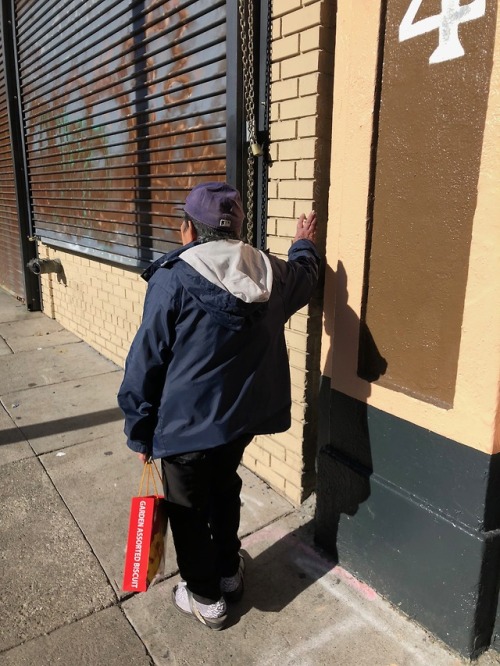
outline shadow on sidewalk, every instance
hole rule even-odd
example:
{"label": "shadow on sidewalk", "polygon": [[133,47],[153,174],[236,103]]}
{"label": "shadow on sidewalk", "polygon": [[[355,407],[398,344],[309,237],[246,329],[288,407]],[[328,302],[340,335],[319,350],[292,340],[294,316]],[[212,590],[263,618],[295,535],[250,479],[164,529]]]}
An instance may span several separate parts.
{"label": "shadow on sidewalk", "polygon": [[[269,613],[279,613],[312,585],[327,574],[332,572],[337,562],[322,553],[313,543],[314,521],[310,521],[290,532],[286,531],[276,523],[253,534],[243,540],[243,550],[246,564],[245,581],[245,593],[241,603],[229,607],[229,626],[239,623],[240,618],[253,608]],[[275,540],[271,545],[253,559],[245,548],[257,546],[260,540]]]}
{"label": "shadow on sidewalk", "polygon": [[123,416],[120,409],[117,407],[96,412],[58,419],[52,420],[47,422],[15,427],[1,430],[0,433],[0,445],[5,445],[39,438],[101,425],[122,420]]}

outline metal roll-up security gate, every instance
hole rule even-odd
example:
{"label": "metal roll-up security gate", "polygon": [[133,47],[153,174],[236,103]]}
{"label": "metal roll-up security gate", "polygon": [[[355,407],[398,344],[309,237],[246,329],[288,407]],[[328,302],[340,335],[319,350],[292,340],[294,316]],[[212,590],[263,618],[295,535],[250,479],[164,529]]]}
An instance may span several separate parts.
{"label": "metal roll-up security gate", "polygon": [[16,1],[16,30],[33,219],[37,236],[47,243],[131,265],[144,264],[178,244],[179,206],[192,186],[203,180],[222,180],[226,178],[227,149],[226,4],[225,0],[47,0],[43,3],[30,0]]}
{"label": "metal roll-up security gate", "polygon": [[3,43],[0,52],[0,286],[22,300],[25,298],[24,271],[21,248],[19,220],[16,192],[15,170],[12,149],[12,141],[9,123],[7,88]]}

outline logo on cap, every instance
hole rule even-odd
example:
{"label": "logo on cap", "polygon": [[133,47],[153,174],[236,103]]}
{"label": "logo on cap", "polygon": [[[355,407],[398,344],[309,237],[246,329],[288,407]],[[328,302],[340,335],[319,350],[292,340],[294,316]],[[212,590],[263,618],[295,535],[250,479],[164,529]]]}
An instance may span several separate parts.
{"label": "logo on cap", "polygon": [[239,235],[244,218],[244,214],[239,191],[226,183],[215,181],[213,182],[201,183],[194,187],[187,196],[184,208],[185,213],[201,224],[224,231],[232,231]]}

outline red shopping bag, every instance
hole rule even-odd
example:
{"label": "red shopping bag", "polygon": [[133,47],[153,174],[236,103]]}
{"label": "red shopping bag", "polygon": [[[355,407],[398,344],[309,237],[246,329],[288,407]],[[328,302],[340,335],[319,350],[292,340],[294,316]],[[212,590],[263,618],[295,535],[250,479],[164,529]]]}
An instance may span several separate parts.
{"label": "red shopping bag", "polygon": [[[142,592],[147,590],[150,585],[154,583],[155,579],[162,575],[164,570],[165,540],[168,522],[165,499],[158,494],[153,469],[153,464],[161,482],[161,478],[154,462],[149,461],[145,463],[138,496],[132,498],[122,587],[125,592]],[[149,484],[152,480],[155,493],[149,495]],[[144,481],[146,481],[146,494],[142,495]]]}

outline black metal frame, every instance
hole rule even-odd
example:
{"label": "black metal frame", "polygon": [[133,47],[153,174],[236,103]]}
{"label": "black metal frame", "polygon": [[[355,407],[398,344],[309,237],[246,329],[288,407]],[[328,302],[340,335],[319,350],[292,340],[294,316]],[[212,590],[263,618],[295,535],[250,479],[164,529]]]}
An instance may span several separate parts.
{"label": "black metal frame", "polygon": [[[268,187],[270,96],[271,0],[258,0],[254,6],[254,61],[257,65],[255,71],[255,109],[257,141],[263,148],[263,155],[255,158],[253,211],[254,209],[254,245],[261,249],[265,249],[267,232],[267,211]],[[245,210],[247,206],[247,149],[248,145],[244,109],[242,60],[238,5],[236,0],[227,1],[227,58],[231,66],[227,66],[227,161],[226,172],[227,182],[240,190]]]}
{"label": "black metal frame", "polygon": [[242,61],[238,6],[236,0],[229,0],[226,4],[227,35],[226,40],[226,60],[228,64],[226,68],[226,141],[227,150],[226,155],[226,178],[228,183],[239,190],[244,195],[243,145],[245,140],[244,131],[243,92]]}
{"label": "black metal frame", "polygon": [[263,157],[256,157],[256,180],[254,210],[256,211],[255,220],[255,243],[258,248],[266,249],[267,227],[268,180],[270,131],[270,90],[271,34],[271,22],[272,0],[261,0],[257,5],[257,14],[255,24],[259,26],[258,36],[256,40],[255,51],[256,51],[255,60],[258,64],[256,96],[256,126],[258,143],[263,147]]}
{"label": "black metal frame", "polygon": [[39,277],[27,269],[26,264],[32,259],[37,258],[37,249],[33,237],[33,226],[24,136],[24,127],[20,93],[19,71],[16,45],[14,0],[7,0],[1,3],[0,10],[2,44],[5,67],[5,78],[8,106],[8,117],[11,136],[19,226],[26,302],[29,311],[41,311],[41,298]]}

